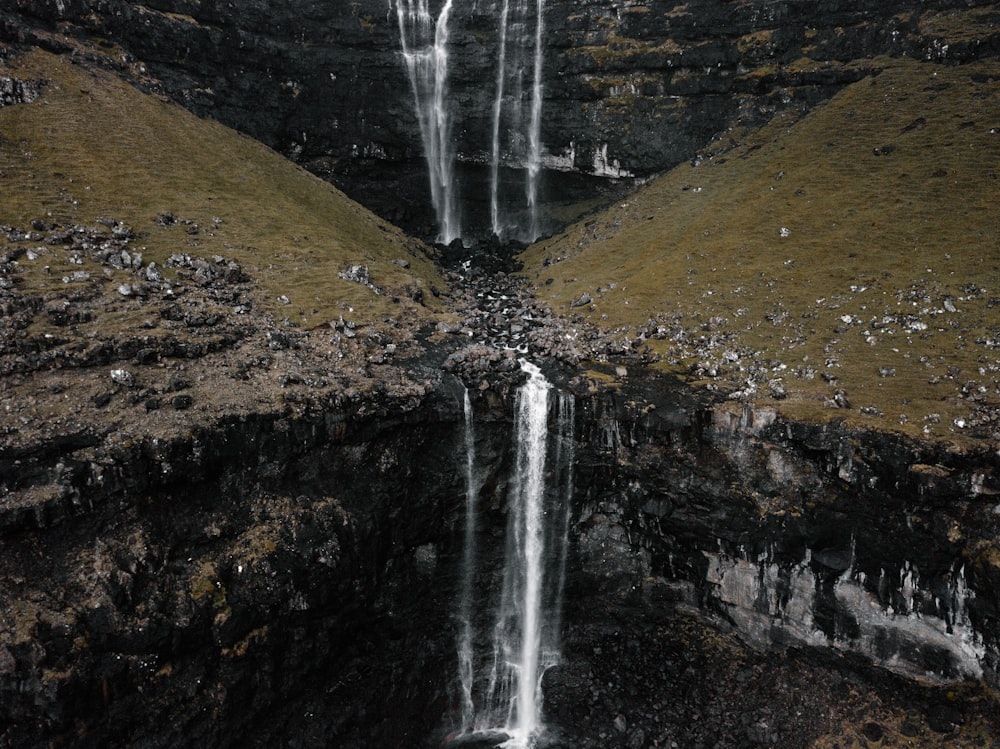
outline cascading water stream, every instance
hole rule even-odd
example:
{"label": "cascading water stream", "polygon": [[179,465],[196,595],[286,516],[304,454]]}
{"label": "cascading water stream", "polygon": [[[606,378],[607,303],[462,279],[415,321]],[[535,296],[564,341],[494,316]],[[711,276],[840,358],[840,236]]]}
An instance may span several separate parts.
{"label": "cascading water stream", "polygon": [[492,230],[497,237],[502,236],[503,229],[500,216],[499,191],[500,145],[500,125],[506,76],[507,30],[510,0],[503,0],[499,28],[500,35],[495,96],[494,95],[493,109],[491,151],[490,198],[490,207]]}
{"label": "cascading water stream", "polygon": [[[538,186],[541,164],[541,128],[544,14],[544,0],[535,0],[533,13],[529,0],[503,0],[499,25],[500,32],[496,86],[493,105],[490,188],[492,232],[502,240],[512,236],[524,241],[534,241],[540,234],[538,207]],[[504,160],[522,166],[525,170],[524,200],[528,217],[524,220],[508,215],[508,210],[515,201],[504,194],[501,176],[501,165]],[[526,85],[526,69],[532,69],[530,87]]]}
{"label": "cascading water stream", "polygon": [[[544,0],[500,0],[499,8],[495,86],[491,116],[489,194],[491,231],[502,240],[535,241],[541,234],[538,193],[542,161],[541,127],[543,102]],[[439,228],[438,241],[447,244],[463,235],[459,212],[459,191],[455,176],[456,147],[452,140],[454,125],[448,90],[450,24],[454,0],[444,0],[436,18],[430,9],[430,0],[395,0],[402,51],[410,81],[427,164],[431,196]],[[524,170],[523,186],[503,176],[507,168]]]}
{"label": "cascading water stream", "polygon": [[460,628],[458,646],[459,676],[462,705],[462,732],[467,731],[474,720],[473,684],[474,672],[473,657],[474,637],[472,616],[473,612],[473,583],[476,567],[476,527],[478,516],[478,490],[475,473],[475,441],[474,416],[468,391],[464,389],[464,425],[466,512],[463,547],[463,564],[459,602],[459,624]]}
{"label": "cascading water stream", "polygon": [[402,50],[410,81],[428,169],[432,202],[439,226],[439,241],[446,245],[462,235],[457,208],[457,188],[454,177],[455,148],[452,139],[452,127],[447,95],[449,24],[453,0],[445,0],[436,20],[432,17],[428,0],[395,0]]}
{"label": "cascading water stream", "polygon": [[[475,616],[472,580],[476,562],[474,553],[477,493],[475,481],[473,430],[469,409],[466,422],[466,474],[468,490],[466,530],[460,601],[459,676],[463,702],[461,735],[479,734],[504,735],[504,746],[523,749],[533,746],[542,730],[542,681],[545,671],[559,661],[562,600],[565,573],[573,451],[573,397],[555,391],[535,365],[521,361],[528,380],[517,393],[514,444],[516,455],[507,497],[508,512],[502,586],[495,607],[492,643],[481,643],[485,651],[477,659],[472,622]],[[555,429],[549,428],[551,410]]]}
{"label": "cascading water stream", "polygon": [[529,241],[534,241],[540,235],[537,200],[538,182],[541,163],[541,138],[542,82],[543,50],[542,46],[544,25],[543,8],[543,0],[536,0],[536,14],[534,56],[534,67],[528,137],[528,144],[526,198],[528,207],[530,224],[529,229]]}
{"label": "cascading water stream", "polygon": [[507,550],[502,601],[498,612],[494,643],[495,653],[493,677],[486,704],[497,700],[497,707],[507,711],[505,728],[517,745],[525,746],[539,724],[538,689],[541,644],[540,621],[542,570],[541,562],[544,538],[541,521],[546,455],[546,429],[549,385],[535,366],[524,364],[529,380],[518,393],[517,404],[516,438],[517,454],[514,480],[510,498]]}

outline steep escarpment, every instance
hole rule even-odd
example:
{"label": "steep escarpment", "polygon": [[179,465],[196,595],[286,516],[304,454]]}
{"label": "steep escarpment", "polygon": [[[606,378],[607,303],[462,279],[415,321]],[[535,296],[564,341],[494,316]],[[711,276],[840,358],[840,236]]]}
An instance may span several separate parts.
{"label": "steep escarpment", "polygon": [[[89,432],[29,454],[49,470],[18,473],[26,454],[4,448],[4,476],[22,481],[5,494],[4,561],[0,583],[10,606],[2,617],[2,739],[11,746],[43,746],[57,739],[85,746],[322,746],[437,746],[457,724],[456,609],[464,512],[462,387],[426,360],[421,395],[372,394],[209,420],[180,434],[134,440]],[[828,737],[880,735],[967,747],[999,735],[992,695],[998,653],[995,539],[999,467],[993,454],[961,453],[836,426],[809,426],[703,399],[667,380],[608,382],[551,369],[578,402],[563,657],[545,676],[545,721],[556,746],[754,745],[817,747]],[[478,589],[497,585],[512,461],[510,375],[489,366],[479,372],[491,386],[473,397],[482,503]],[[493,623],[485,612],[476,624],[487,636]]]}
{"label": "steep escarpment", "polygon": [[[647,175],[684,162],[714,137],[734,127],[761,124],[783,109],[802,111],[827,98],[845,84],[863,78],[879,68],[873,59],[881,55],[959,61],[996,54],[993,8],[960,12],[946,4],[915,9],[903,2],[873,5],[865,3],[656,3],[589,4],[553,23],[554,62],[559,80],[569,82],[564,91],[557,84],[552,94],[559,102],[547,120],[548,143],[565,147],[567,132],[577,132],[573,153],[578,168]],[[937,19],[949,19],[934,31],[952,27],[957,44],[934,38],[932,30]],[[981,34],[965,35],[980,22],[986,22]]]}
{"label": "steep escarpment", "polygon": [[[224,420],[181,437],[122,443],[91,438],[91,448],[63,445],[55,478],[66,492],[62,513],[36,503],[28,523],[4,523],[3,612],[3,714],[0,735],[5,746],[43,746],[58,739],[82,746],[187,746],[270,745],[285,732],[291,703],[304,704],[316,691],[330,708],[320,723],[325,742],[389,745],[438,727],[433,705],[446,700],[448,643],[429,635],[446,625],[451,584],[436,568],[435,547],[453,533],[457,479],[450,451],[457,403],[453,386],[419,405],[386,404],[299,416],[278,412]],[[292,729],[306,747],[319,740],[299,713]],[[14,497],[33,500],[30,485],[5,498],[4,518],[18,512]],[[405,660],[413,667],[398,672],[393,665]]]}
{"label": "steep escarpment", "polygon": [[[974,742],[997,731],[975,696],[948,698],[943,691],[910,692],[914,682],[995,681],[998,655],[995,538],[1000,469],[994,451],[965,453],[835,424],[809,425],[787,421],[770,410],[676,400],[663,383],[638,380],[582,399],[573,532],[575,559],[567,589],[566,663],[551,674],[550,705],[572,746],[719,745],[827,746],[833,736],[918,742],[927,747],[945,739]],[[877,664],[876,671],[854,671],[862,663]],[[847,686],[863,672],[866,687]]]}
{"label": "steep escarpment", "polygon": [[[880,67],[873,59],[886,54],[953,63],[997,54],[996,10],[991,2],[869,3],[653,2],[548,2],[544,7],[542,156],[547,169],[542,192],[551,228],[560,225],[600,199],[609,178],[650,175],[676,165],[730,127],[765,123],[777,110],[804,110]],[[253,136],[330,179],[379,213],[427,236],[434,235],[419,128],[400,48],[395,8],[377,0],[341,5],[298,2],[259,2],[237,6],[164,0],[152,3],[23,0],[1,16],[5,39],[32,41],[70,52],[77,37],[101,40],[120,66],[200,114],[208,115]],[[488,199],[484,166],[491,158],[500,3],[457,5],[450,21],[446,107],[452,118],[460,188],[470,236],[483,232]],[[505,150],[502,163],[523,167]],[[580,182],[579,174],[602,178]]]}
{"label": "steep escarpment", "polygon": [[[661,419],[655,402],[639,400],[598,408],[590,439],[619,461],[614,470],[618,499],[593,495],[590,506],[599,529],[590,543],[582,535],[581,551],[593,556],[593,573],[601,576],[601,546],[610,516],[634,546],[645,546],[649,555],[631,583],[648,585],[647,575],[691,581],[693,600],[715,605],[753,640],[800,646],[830,642],[847,650],[858,649],[879,662],[904,672],[943,677],[988,675],[996,669],[995,604],[988,593],[996,576],[992,548],[998,487],[996,457],[992,451],[957,452],[878,433],[857,432],[838,424],[810,425],[786,421],[771,410],[726,406],[712,407],[696,438],[705,451],[693,455],[684,437],[693,426]],[[580,473],[604,470],[601,459]],[[679,552],[696,538],[697,553]],[[672,443],[687,445],[679,454],[672,451]]]}

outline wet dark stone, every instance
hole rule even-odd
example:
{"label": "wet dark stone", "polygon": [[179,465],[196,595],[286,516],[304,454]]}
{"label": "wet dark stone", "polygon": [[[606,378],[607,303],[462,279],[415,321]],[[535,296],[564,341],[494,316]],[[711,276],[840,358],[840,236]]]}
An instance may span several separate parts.
{"label": "wet dark stone", "polygon": [[184,410],[190,408],[193,404],[193,400],[192,396],[185,394],[174,396],[171,401],[172,405],[175,410]]}
{"label": "wet dark stone", "polygon": [[884,730],[881,725],[875,722],[866,722],[862,729],[863,734],[869,741],[880,741],[884,735]]}
{"label": "wet dark stone", "polygon": [[184,390],[190,387],[190,384],[188,380],[182,376],[178,375],[174,375],[170,377],[167,389],[173,392]]}
{"label": "wet dark stone", "polygon": [[926,713],[926,717],[928,724],[932,730],[938,733],[954,733],[964,721],[963,715],[961,709],[956,705],[938,703],[930,706]]}
{"label": "wet dark stone", "polygon": [[135,357],[136,363],[143,364],[155,363],[159,357],[159,352],[154,348],[142,348],[137,351]]}

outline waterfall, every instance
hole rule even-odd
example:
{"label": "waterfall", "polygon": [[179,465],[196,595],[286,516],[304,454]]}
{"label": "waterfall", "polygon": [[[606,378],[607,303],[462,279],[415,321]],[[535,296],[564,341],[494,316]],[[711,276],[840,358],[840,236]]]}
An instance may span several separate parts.
{"label": "waterfall", "polygon": [[526,196],[529,214],[529,241],[534,241],[540,234],[538,218],[537,196],[538,180],[541,162],[541,131],[543,42],[543,0],[536,0],[536,18],[535,29],[533,78],[530,115],[528,133],[528,150]]}
{"label": "waterfall", "polygon": [[464,390],[464,426],[466,511],[459,602],[459,615],[460,629],[458,645],[459,678],[462,704],[462,732],[468,731],[474,719],[473,684],[474,673],[473,656],[474,635],[472,617],[473,584],[476,566],[476,555],[475,534],[478,510],[478,488],[475,475],[475,438],[473,410],[468,390]]}
{"label": "waterfall", "polygon": [[453,0],[445,0],[436,20],[432,17],[428,0],[395,0],[403,55],[410,81],[428,168],[431,196],[439,227],[438,241],[447,244],[462,235],[457,209],[457,187],[454,177],[455,148],[452,139],[452,129],[447,97],[449,23]]}
{"label": "waterfall", "polygon": [[[492,233],[502,240],[535,241],[541,234],[538,197],[542,160],[541,125],[543,100],[544,0],[499,0],[499,17],[497,21],[497,62],[492,105],[489,150],[489,201]],[[449,25],[454,0],[444,0],[436,19],[430,8],[430,0],[395,0],[403,56],[410,81],[429,174],[431,198],[439,226],[438,241],[447,244],[462,236],[458,189],[455,174],[456,148],[452,138],[454,126],[448,93],[449,65]],[[524,184],[504,178],[504,169],[523,169]]]}
{"label": "waterfall", "polygon": [[509,13],[510,0],[503,0],[499,28],[500,34],[496,86],[493,108],[491,151],[490,198],[490,206],[492,229],[495,236],[502,237],[503,229],[500,218],[499,195],[500,141],[500,124],[504,92],[507,46],[507,24]]}
{"label": "waterfall", "polygon": [[[507,495],[507,522],[504,561],[498,600],[494,602],[492,643],[481,643],[485,651],[477,658],[475,652],[473,585],[476,493],[471,417],[466,419],[466,472],[468,491],[465,545],[460,606],[469,606],[459,614],[462,628],[459,638],[459,679],[462,691],[462,727],[460,733],[504,735],[506,747],[532,748],[543,729],[541,710],[544,671],[559,662],[562,603],[572,480],[574,407],[572,397],[555,391],[535,365],[521,361],[529,380],[517,392],[514,439],[515,457]],[[550,429],[550,410],[554,428]]]}
{"label": "waterfall", "polygon": [[561,495],[556,507],[551,510],[551,521],[547,527],[551,532],[549,548],[555,549],[557,553],[557,570],[555,580],[556,586],[551,614],[548,620],[550,642],[558,648],[561,637],[562,616],[567,559],[571,502],[574,488],[573,481],[573,466],[575,462],[575,443],[573,437],[575,417],[575,401],[570,394],[559,392],[556,403],[557,409],[557,429],[555,463],[558,473],[555,478],[556,487],[561,488]]}
{"label": "waterfall", "polygon": [[[496,83],[494,95],[491,150],[490,203],[493,233],[502,240],[511,236],[524,241],[534,241],[540,234],[538,210],[538,182],[541,164],[541,131],[544,7],[544,0],[535,0],[533,12],[529,0],[503,0],[499,25],[500,32]],[[508,214],[506,208],[515,203],[514,199],[505,195],[501,178],[501,165],[504,160],[524,167],[525,173],[524,200],[528,217],[522,220]],[[531,67],[531,86],[526,85],[526,70]]]}

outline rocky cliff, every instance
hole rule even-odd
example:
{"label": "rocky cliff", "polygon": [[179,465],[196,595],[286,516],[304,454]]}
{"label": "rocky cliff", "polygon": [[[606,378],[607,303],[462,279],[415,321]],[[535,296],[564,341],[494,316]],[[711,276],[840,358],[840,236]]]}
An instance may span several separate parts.
{"label": "rocky cliff", "polygon": [[[700,1],[695,3],[589,1],[545,3],[542,145],[545,174],[542,189],[551,229],[577,214],[605,192],[609,180],[648,176],[687,160],[715,136],[737,126],[761,124],[782,108],[805,109],[873,71],[876,56],[891,55],[955,62],[998,53],[993,3],[950,0],[920,3]],[[102,39],[141,80],[151,72],[164,92],[199,114],[211,116],[262,141],[335,182],[351,195],[391,220],[427,236],[433,235],[426,174],[416,115],[402,59],[395,8],[384,0],[364,0],[347,5],[294,0],[245,3],[103,0],[20,0],[0,15],[3,37],[65,47],[51,32]],[[489,158],[500,3],[482,1],[458,4],[451,19],[448,99],[459,162],[459,183],[470,236],[484,231],[487,196],[484,167]]]}
{"label": "rocky cliff", "polygon": [[[640,745],[652,740],[687,746],[819,745],[823,709],[842,710],[843,669],[866,661],[906,678],[898,681],[882,672],[864,689],[909,691],[909,678],[934,683],[996,678],[997,651],[993,537],[996,528],[997,466],[995,452],[964,454],[883,434],[787,421],[772,411],[677,399],[664,384],[639,381],[583,398],[574,529],[575,572],[568,590],[567,664],[552,674],[551,706],[577,745],[602,745],[592,737],[606,731],[609,745]],[[934,732],[973,731],[974,714],[957,715],[929,693],[903,701],[922,704],[927,725],[920,743],[932,744]],[[839,728],[845,738],[903,740],[917,733],[884,714],[873,726],[848,721]],[[685,617],[694,610],[716,623],[710,646]],[[730,631],[757,650],[752,657],[724,637]],[[796,671],[802,659],[811,665],[808,683]],[[711,674],[709,684],[688,683],[695,674]],[[776,706],[797,702],[796,717]],[[677,686],[696,698],[678,702]],[[968,709],[974,703],[963,698],[950,703]]]}
{"label": "rocky cliff", "polygon": [[[74,746],[437,746],[456,724],[455,607],[462,538],[462,386],[436,364],[437,353],[411,371],[423,379],[422,394],[372,393],[338,405],[309,398],[279,410],[216,418],[174,435],[124,439],[88,430],[25,452],[4,448],[3,566],[0,582],[6,600],[0,649],[3,745],[39,748],[57,740]],[[578,403],[564,658],[545,675],[547,724],[555,746],[811,746],[825,736],[874,736],[971,746],[1000,735],[992,693],[998,657],[996,534],[1000,467],[994,454],[963,454],[873,433],[783,421],[774,414],[700,400],[670,381],[635,379],[615,384],[552,369]],[[481,581],[500,573],[501,545],[511,461],[511,377],[502,357],[469,384],[490,382],[474,399],[483,503]]]}
{"label": "rocky cliff", "polygon": [[[254,311],[252,278],[232,264],[189,257],[154,284],[138,266],[128,304],[173,330],[171,335],[95,345],[89,319],[110,322],[121,284],[95,282],[46,303],[29,293],[30,254],[77,253],[87,274],[97,259],[113,268],[135,249],[129,227],[46,229],[41,221],[30,231],[9,231],[3,262],[4,350],[0,593],[9,604],[0,615],[0,743],[10,747],[75,746],[439,746],[457,725],[456,600],[464,539],[464,385],[472,394],[481,500],[479,590],[499,585],[513,453],[513,395],[520,382],[511,343],[545,352],[549,377],[577,403],[562,662],[545,673],[545,723],[555,746],[814,746],[834,735],[974,746],[997,738],[998,588],[996,546],[1000,466],[995,450],[919,441],[835,423],[804,423],[643,372],[638,356],[622,350],[614,372],[555,363],[576,358],[560,343],[568,330],[504,275],[465,279],[453,302],[461,327],[413,320],[388,332],[337,324],[304,331]],[[52,340],[26,337],[38,317],[56,323]],[[231,316],[213,310],[236,294],[248,310]],[[614,338],[593,337],[585,345],[616,351]],[[493,624],[485,610],[475,624],[487,638]]]}

